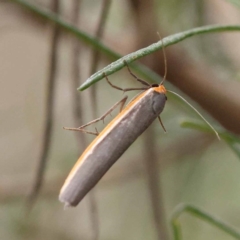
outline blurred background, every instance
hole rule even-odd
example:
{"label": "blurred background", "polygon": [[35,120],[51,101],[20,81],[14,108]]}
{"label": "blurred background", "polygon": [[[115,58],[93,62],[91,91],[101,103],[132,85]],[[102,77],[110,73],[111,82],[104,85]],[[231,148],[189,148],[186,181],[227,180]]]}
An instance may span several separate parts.
{"label": "blurred background", "polygon": [[[81,153],[95,137],[76,132],[63,130],[63,126],[70,127],[77,127],[101,115],[122,98],[122,93],[110,87],[105,81],[101,81],[83,92],[79,92],[75,89],[97,70],[111,63],[112,59],[96,51],[47,19],[25,7],[23,1],[0,1],[0,99],[1,118],[0,131],[0,239],[60,239],[64,240],[77,239],[173,239],[169,220],[176,206],[180,203],[191,203],[204,209],[209,213],[217,216],[235,227],[240,229],[240,187],[239,174],[240,142],[238,136],[240,132],[240,85],[239,81],[240,47],[240,35],[236,32],[217,33],[195,36],[166,49],[168,69],[166,88],[177,92],[189,100],[225,137],[219,142],[214,134],[187,128],[181,128],[180,124],[185,121],[195,122],[200,120],[190,108],[170,95],[161,118],[167,130],[166,134],[157,121],[128,149],[88,196],[75,208],[64,210],[63,204],[58,201],[58,193],[69,172]],[[197,27],[212,24],[240,24],[239,8],[232,1],[216,0],[201,1],[179,0],[132,0],[118,1],[102,0],[98,1],[82,0],[61,1],[53,0],[28,1],[39,9],[61,15],[61,19],[76,26],[91,36],[96,36],[110,49],[124,55],[149,45],[159,40],[157,32],[163,37]],[[227,234],[192,216],[185,214],[181,218],[183,239],[232,239]],[[129,74],[126,67],[109,77],[112,82],[120,87],[135,87],[139,86]],[[163,77],[164,71],[162,51],[141,59],[141,62]],[[97,126],[99,131],[105,126],[100,122]],[[130,100],[137,92],[129,92]],[[113,118],[108,115],[106,122]]]}

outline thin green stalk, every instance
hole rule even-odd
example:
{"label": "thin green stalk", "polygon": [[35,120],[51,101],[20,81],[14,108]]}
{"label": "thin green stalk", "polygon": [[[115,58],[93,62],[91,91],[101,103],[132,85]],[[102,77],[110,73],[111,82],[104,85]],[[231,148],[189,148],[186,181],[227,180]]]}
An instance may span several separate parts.
{"label": "thin green stalk", "polygon": [[[36,201],[43,184],[45,174],[52,142],[52,132],[54,125],[53,117],[54,109],[54,103],[57,71],[58,65],[58,61],[59,41],[61,32],[59,26],[54,24],[53,29],[53,34],[51,40],[51,46],[49,68],[49,73],[47,83],[46,105],[43,136],[42,139],[42,146],[40,156],[34,181],[30,194],[28,198],[28,204],[29,212],[34,205]],[[60,14],[60,8],[61,8],[59,0],[52,0],[53,9],[55,10],[57,14]]]}
{"label": "thin green stalk", "polygon": [[64,30],[72,34],[79,39],[80,39],[84,42],[89,44],[93,47],[97,49],[101,49],[101,51],[107,55],[113,56],[114,57],[118,57],[119,55],[115,53],[108,48],[104,45],[99,42],[96,38],[92,37],[83,31],[80,30],[72,24],[64,20],[59,16],[48,9],[38,6],[27,1],[21,0],[9,0],[20,5],[30,11],[51,22],[57,25]]}
{"label": "thin green stalk", "polygon": [[[62,30],[67,32],[71,34],[86,44],[90,46],[94,49],[96,49],[113,60],[119,59],[123,56],[113,51],[102,43],[101,43],[97,37],[93,37],[69,23],[65,21],[60,17],[51,11],[35,5],[23,0],[9,0],[20,5],[26,9],[49,21],[58,25]],[[132,67],[137,71],[137,72],[145,78],[153,82],[159,82],[161,81],[161,77],[153,71],[151,70],[147,67],[142,64],[137,64]]]}
{"label": "thin green stalk", "polygon": [[83,83],[83,84],[77,89],[82,91],[83,90],[87,88],[94,83],[104,78],[105,74],[108,76],[119,70],[125,66],[125,65],[124,61],[128,63],[128,64],[134,61],[150,54],[159,50],[163,48],[163,46],[166,47],[177,43],[192,36],[203,34],[218,32],[231,31],[240,31],[240,25],[208,25],[210,26],[205,26],[192,29],[175,34],[168,36],[157,42],[152,44],[149,46],[141,49],[135,52],[128,54],[107,66],[94,74]]}
{"label": "thin green stalk", "polygon": [[[102,38],[105,30],[107,21],[109,14],[111,4],[112,0],[103,0],[102,3],[102,8],[100,13],[100,17],[98,21],[95,37],[101,41]],[[101,55],[99,50],[97,49],[93,49],[91,56],[90,70],[90,74],[94,74],[97,70]],[[92,113],[93,118],[97,118],[98,103],[97,101],[96,86],[93,86],[90,91],[92,106]]]}
{"label": "thin green stalk", "polygon": [[[149,46],[127,55],[123,57],[119,54],[113,51],[109,48],[100,42],[95,38],[80,30],[63,20],[51,11],[47,10],[23,0],[9,0],[18,4],[27,9],[52,22],[57,24],[64,30],[70,33],[87,44],[100,51],[107,56],[114,60],[119,59],[91,76],[88,80],[80,86],[78,90],[83,90],[87,88],[91,85],[104,78],[104,71],[106,75],[110,75],[119,70],[125,66],[123,60],[125,60],[128,64],[138,59],[154,52],[161,49],[163,44],[166,47],[177,43],[183,40],[192,36],[203,34],[218,32],[233,31],[240,31],[240,25],[212,25],[200,27],[185,31],[180,33],[174,34],[165,38],[160,41]],[[161,79],[157,74],[141,64],[134,64],[132,67],[140,74],[145,78],[153,82],[159,83]]]}
{"label": "thin green stalk", "polygon": [[184,213],[190,213],[190,214],[195,216],[204,221],[209,223],[228,234],[237,239],[240,239],[240,233],[238,230],[226,223],[216,217],[211,215],[203,210],[195,206],[188,204],[180,204],[174,211],[172,216],[171,219],[171,224],[174,236],[174,240],[180,240],[182,239],[181,232],[181,225],[178,218]]}

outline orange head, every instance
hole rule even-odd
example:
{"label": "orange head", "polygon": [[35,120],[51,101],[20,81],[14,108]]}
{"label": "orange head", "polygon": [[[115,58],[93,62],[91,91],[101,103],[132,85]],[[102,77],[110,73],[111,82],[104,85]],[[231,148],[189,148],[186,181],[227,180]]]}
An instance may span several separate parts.
{"label": "orange head", "polygon": [[165,87],[161,84],[159,85],[155,87],[154,86],[154,91],[161,93],[166,94],[167,91]]}

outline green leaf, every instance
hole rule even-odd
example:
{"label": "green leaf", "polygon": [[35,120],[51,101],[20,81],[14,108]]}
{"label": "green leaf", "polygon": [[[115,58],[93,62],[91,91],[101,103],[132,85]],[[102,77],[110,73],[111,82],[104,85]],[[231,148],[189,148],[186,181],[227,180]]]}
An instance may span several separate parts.
{"label": "green leaf", "polygon": [[89,78],[80,86],[78,90],[83,90],[87,88],[94,83],[95,83],[103,78],[105,73],[107,76],[112,74],[117,71],[123,68],[125,65],[124,61],[128,63],[128,64],[134,61],[150,54],[159,50],[163,48],[163,46],[166,47],[177,43],[195,35],[211,33],[215,32],[230,31],[239,31],[240,29],[240,25],[230,25],[226,26],[220,25],[211,25],[207,26],[196,28],[175,34],[169,36],[164,38],[159,41],[137,51],[129,54],[121,58],[95,73]]}
{"label": "green leaf", "polygon": [[193,205],[189,204],[179,204],[175,209],[172,215],[171,220],[171,224],[174,236],[174,240],[178,240],[182,239],[181,234],[181,225],[179,219],[180,215],[184,213],[188,213],[204,221],[209,223],[237,239],[240,239],[240,233],[238,230],[226,223],[214,216],[213,216],[207,212]]}
{"label": "green leaf", "polygon": [[[102,43],[98,39],[79,29],[73,25],[64,20],[60,17],[48,9],[45,9],[41,7],[24,0],[10,0],[13,2],[20,5],[21,6],[35,14],[53,23],[58,25],[62,30],[67,32],[71,34],[78,39],[95,49],[107,56],[112,60],[120,59],[123,56],[115,52],[106,46]],[[158,83],[162,81],[162,79],[160,76],[150,69],[142,64],[135,64],[130,67],[133,67],[136,71],[136,72],[146,79],[152,82]]]}
{"label": "green leaf", "polygon": [[[53,23],[56,24],[64,30],[70,33],[87,44],[98,50],[107,56],[114,60],[119,59],[106,67],[94,74],[84,83],[80,86],[78,90],[83,90],[87,88],[98,81],[104,78],[104,74],[109,75],[119,70],[125,66],[123,60],[126,60],[127,63],[130,63],[154,52],[161,49],[163,44],[166,47],[177,43],[183,40],[196,35],[218,32],[233,31],[240,31],[240,25],[210,25],[192,29],[169,36],[145,48],[139,50],[133,53],[127,55],[121,58],[121,55],[113,51],[93,37],[60,18],[60,17],[48,10],[35,5],[27,1],[21,0],[10,0],[13,2],[20,5],[25,8],[32,12]],[[134,64],[132,67],[141,75],[146,79],[156,83],[160,83],[162,79],[154,72],[148,68],[140,64]]]}

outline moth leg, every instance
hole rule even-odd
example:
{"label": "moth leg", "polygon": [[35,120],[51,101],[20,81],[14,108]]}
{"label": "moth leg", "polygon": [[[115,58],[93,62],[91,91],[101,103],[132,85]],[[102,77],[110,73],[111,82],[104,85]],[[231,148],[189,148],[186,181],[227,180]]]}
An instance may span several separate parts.
{"label": "moth leg", "polygon": [[141,79],[140,79],[133,73],[132,72],[129,67],[126,61],[124,59],[124,64],[126,65],[129,72],[136,80],[146,86],[150,87],[151,85],[147,82]]}
{"label": "moth leg", "polygon": [[124,98],[119,101],[114,105],[105,113],[100,117],[96,119],[91,121],[88,123],[77,128],[74,128],[64,127],[64,129],[74,131],[79,131],[90,134],[97,135],[99,134],[97,130],[95,131],[97,132],[94,132],[88,131],[84,129],[86,127],[102,120],[103,120],[103,123],[105,118],[105,117],[111,113],[119,104],[120,106],[120,112],[121,112],[128,97],[126,95]]}
{"label": "moth leg", "polygon": [[111,83],[108,78],[106,74],[104,73],[106,79],[109,85],[114,88],[121,91],[125,92],[135,90],[145,90],[149,89],[149,87],[139,88],[121,88]]}
{"label": "moth leg", "polygon": [[94,132],[79,128],[74,128],[64,127],[62,128],[66,130],[77,131],[81,131],[81,132],[89,134],[98,136],[99,135],[98,131]]}
{"label": "moth leg", "polygon": [[160,117],[159,115],[158,117],[158,121],[159,119],[160,124],[162,127],[165,133],[167,132],[164,126]]}

